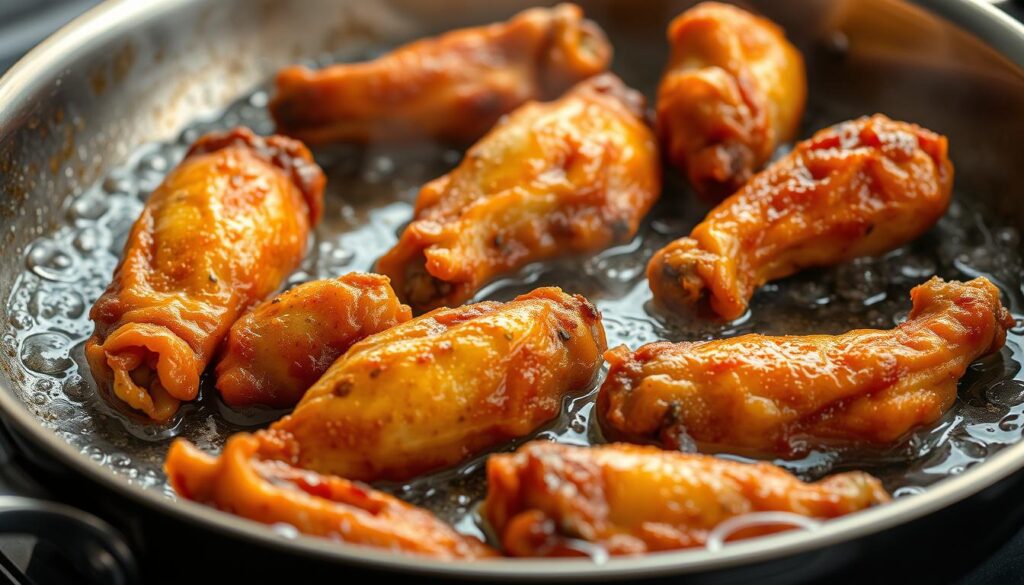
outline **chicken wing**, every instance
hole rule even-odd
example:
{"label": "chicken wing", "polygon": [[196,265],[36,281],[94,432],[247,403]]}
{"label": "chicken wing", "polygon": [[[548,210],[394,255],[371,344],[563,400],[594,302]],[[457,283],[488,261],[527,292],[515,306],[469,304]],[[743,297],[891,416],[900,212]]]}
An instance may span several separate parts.
{"label": "chicken wing", "polygon": [[370,62],[335,65],[317,72],[301,67],[289,67],[278,73],[275,96],[269,106],[279,131],[315,144],[338,141],[370,142],[417,139],[469,143],[480,137],[504,114],[532,99],[553,99],[579,81],[606,70],[611,58],[612,48],[597,24],[584,19],[580,7],[563,3],[555,7],[528,9],[504,23],[460,30],[409,44]]}
{"label": "chicken wing", "polygon": [[96,329],[84,348],[92,373],[101,385],[112,384],[115,397],[151,418],[161,422],[174,414],[180,402],[196,398],[200,376],[230,327],[242,312],[274,291],[299,262],[305,251],[310,230],[321,214],[324,176],[303,144],[283,137],[261,138],[242,128],[200,137],[182,163],[170,173],[150,197],[139,219],[133,226],[112,282],[89,313]]}
{"label": "chicken wing", "polygon": [[350,349],[307,392],[293,413],[272,425],[268,435],[290,447],[281,456],[297,467],[356,480],[403,480],[434,469],[450,466],[499,443],[529,434],[558,414],[563,398],[588,387],[598,371],[606,344],[599,313],[585,298],[565,294],[556,288],[540,288],[507,303],[485,302],[453,309],[440,309],[362,340]]}
{"label": "chicken wing", "polygon": [[703,342],[652,343],[633,352],[622,346],[605,353],[611,369],[599,393],[597,412],[606,436],[634,442],[657,442],[672,449],[691,439],[713,448],[760,454],[797,455],[824,443],[889,445],[914,428],[935,422],[956,400],[957,382],[974,359],[999,351],[1014,320],[1000,302],[999,290],[983,277],[964,283],[934,278],[911,291],[913,305],[908,320],[891,330],[857,330],[836,336],[821,335],[772,337],[755,335]]}
{"label": "chicken wing", "polygon": [[678,239],[656,253],[648,264],[648,279],[656,301],[674,310],[697,306],[708,300],[711,309],[724,319],[735,319],[743,314],[754,291],[768,281],[782,278],[806,268],[833,265],[861,256],[876,255],[898,247],[922,234],[943,215],[950,201],[953,170],[947,155],[947,139],[917,126],[875,115],[836,125],[797,145],[793,152],[754,177],[744,187],[713,209],[688,237]]}
{"label": "chicken wing", "polygon": [[229,439],[221,456],[214,458],[200,451],[183,439],[176,440],[169,451],[165,467],[171,485],[179,495],[239,516],[267,524],[288,524],[303,533],[391,551],[449,559],[470,559],[493,556],[494,552],[477,539],[462,535],[428,512],[364,485],[341,478],[321,475],[292,467],[278,460],[264,459],[260,454],[261,441],[252,435],[240,432]]}
{"label": "chicken wing", "polygon": [[806,78],[802,56],[786,39],[782,30],[768,19],[758,17],[731,5],[707,1],[688,10],[673,20],[667,33],[673,52],[658,91],[657,116],[658,135],[670,161],[684,171],[696,191],[710,201],[716,202],[736,191],[767,161],[780,143],[792,140],[796,134],[806,101]]}
{"label": "chicken wing", "polygon": [[527,104],[514,112],[472,148],[454,171],[425,185],[420,192],[412,223],[406,228],[398,243],[378,261],[377,270],[390,276],[399,296],[417,312],[440,306],[456,306],[471,298],[478,288],[499,275],[536,261],[562,254],[592,252],[629,239],[636,233],[641,220],[660,194],[660,166],[654,136],[642,118],[642,95],[625,87],[619,79],[608,73],[581,83],[556,102]]}
{"label": "chicken wing", "polygon": [[355,343],[368,336],[409,320],[412,312],[396,298],[387,277],[374,274],[349,273],[336,279],[315,281],[302,284],[253,309],[231,327],[222,356],[216,368],[216,387],[225,402],[234,407],[257,404],[281,408],[294,406],[335,360]]}
{"label": "chicken wing", "polygon": [[[613,444],[587,448],[532,441],[512,454],[492,455],[487,463],[488,491],[482,513],[499,538],[506,554],[517,556],[580,556],[600,549],[611,555],[636,554],[704,545],[716,526],[731,518],[754,512],[785,512],[821,519],[833,518],[884,503],[890,499],[878,480],[863,472],[839,473],[815,483],[805,483],[778,467],[766,463],[748,464],[702,455],[667,452],[653,447]],[[779,524],[746,528],[734,534],[732,538],[745,538],[783,530]]]}

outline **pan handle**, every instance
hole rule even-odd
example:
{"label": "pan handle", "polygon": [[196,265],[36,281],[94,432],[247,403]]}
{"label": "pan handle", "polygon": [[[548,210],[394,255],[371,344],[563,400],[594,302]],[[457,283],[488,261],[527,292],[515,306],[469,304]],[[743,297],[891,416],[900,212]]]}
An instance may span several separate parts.
{"label": "pan handle", "polygon": [[3,495],[0,499],[0,534],[28,534],[54,545],[64,553],[79,572],[96,584],[129,585],[137,582],[138,570],[133,554],[122,536],[107,523],[90,514],[62,504],[26,497]]}

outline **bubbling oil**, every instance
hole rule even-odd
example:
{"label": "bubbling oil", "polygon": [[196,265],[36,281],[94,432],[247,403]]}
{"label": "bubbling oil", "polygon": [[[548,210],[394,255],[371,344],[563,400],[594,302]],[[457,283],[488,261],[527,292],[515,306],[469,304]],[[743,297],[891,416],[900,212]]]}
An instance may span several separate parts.
{"label": "bubbling oil", "polygon": [[[799,460],[775,462],[808,480],[836,471],[861,468],[878,476],[897,498],[918,493],[946,477],[963,473],[1001,448],[1019,441],[1024,431],[1024,301],[1020,232],[1011,227],[1000,227],[964,193],[957,193],[948,213],[932,230],[911,244],[878,258],[860,259],[834,268],[810,271],[766,286],[753,297],[748,313],[730,323],[677,318],[654,310],[645,277],[646,263],[655,250],[689,231],[707,211],[669,170],[663,197],[633,240],[594,255],[536,263],[484,287],[474,300],[507,300],[539,286],[553,285],[586,296],[601,310],[610,347],[623,344],[633,348],[652,341],[713,339],[750,333],[781,334],[837,333],[856,328],[889,328],[907,318],[910,289],[934,275],[953,280],[985,276],[998,285],[1017,322],[1001,352],[972,364],[960,385],[958,402],[941,420],[883,451],[818,450]],[[109,282],[131,226],[147,198],[196,138],[208,131],[245,125],[264,135],[274,129],[266,111],[267,89],[261,88],[232,105],[220,117],[191,123],[175,141],[145,145],[100,183],[74,197],[66,207],[62,225],[27,248],[23,269],[6,304],[7,321],[0,348],[19,367],[15,372],[21,397],[41,422],[92,459],[135,484],[173,496],[161,467],[171,439],[183,436],[207,451],[218,451],[231,433],[263,427],[284,412],[256,408],[234,412],[219,401],[209,379],[204,377],[199,400],[184,405],[175,420],[165,426],[142,424],[101,399],[84,359],[83,346],[92,329],[87,312]],[[311,243],[309,255],[285,286],[353,271],[369,271],[409,221],[418,186],[454,167],[462,153],[434,145],[401,147],[340,147],[315,154],[328,175],[325,216]],[[408,502],[427,507],[465,533],[485,535],[476,508],[485,493],[485,453],[455,468],[423,476],[407,483],[378,485]],[[592,412],[602,373],[588,389],[564,400],[560,416],[533,435],[498,448],[503,453],[534,437],[582,446],[604,441]],[[808,130],[836,117],[821,104],[808,114]]]}

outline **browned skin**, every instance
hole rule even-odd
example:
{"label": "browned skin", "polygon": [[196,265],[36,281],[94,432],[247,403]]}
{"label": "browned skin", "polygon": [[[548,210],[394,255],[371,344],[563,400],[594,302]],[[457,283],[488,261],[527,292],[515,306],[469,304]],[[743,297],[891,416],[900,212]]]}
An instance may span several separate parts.
{"label": "browned skin", "polygon": [[[863,472],[840,473],[814,483],[806,483],[778,467],[766,463],[746,464],[703,455],[664,451],[657,448],[623,444],[611,444],[587,448],[532,441],[514,453],[491,456],[487,464],[488,490],[482,513],[499,538],[506,554],[514,556],[579,556],[592,553],[595,546],[613,555],[637,554],[705,545],[710,532],[725,520],[751,512],[781,511],[821,519],[834,518],[887,502],[890,498],[878,480]],[[781,525],[743,528],[729,538],[748,538],[785,529]]]}
{"label": "browned skin", "polygon": [[833,126],[798,144],[794,151],[752,178],[744,187],[714,208],[692,232],[655,253],[648,266],[648,279],[656,301],[666,308],[683,311],[706,304],[723,319],[735,319],[745,313],[750,297],[766,282],[782,278],[806,268],[838,264],[857,257],[875,255],[897,248],[924,233],[943,215],[949,204],[954,171],[947,155],[947,138],[911,124],[893,121],[879,114]]}
{"label": "browned skin", "polygon": [[495,278],[534,261],[572,253],[591,253],[633,238],[643,217],[660,195],[661,175],[654,135],[642,119],[643,98],[610,73],[582,82],[556,102],[530,103],[516,110],[469,150],[463,162],[450,173],[425,185],[419,193],[413,220],[394,247],[378,261],[377,270],[390,276],[399,296],[418,313],[439,306],[456,306],[470,299],[480,287]]}
{"label": "browned skin", "polygon": [[557,288],[541,288],[506,303],[484,302],[453,309],[440,309],[367,338],[351,347],[306,393],[294,412],[261,433],[289,447],[279,455],[298,467],[357,480],[404,480],[425,472],[454,465],[485,450],[530,433],[559,414],[563,398],[589,387],[598,370],[606,343],[600,316],[585,298],[565,294]]}
{"label": "browned skin", "polygon": [[361,339],[411,319],[411,310],[397,299],[386,277],[374,274],[350,273],[335,279],[313,281],[302,284],[254,308],[232,326],[216,369],[216,387],[225,402],[234,407],[258,404],[279,408],[293,407],[335,360]]}
{"label": "browned skin", "polygon": [[998,351],[1004,345],[1006,331],[1014,322],[1009,312],[1000,304],[999,290],[983,277],[964,283],[935,278],[911,290],[913,305],[908,320],[891,330],[857,330],[836,336],[822,335],[773,337],[754,335],[704,342],[652,343],[633,352],[621,346],[606,353],[610,372],[599,393],[597,412],[606,437],[635,442],[654,442],[673,449],[690,437],[707,448],[787,456],[800,454],[812,448],[841,444],[885,446],[917,427],[933,423],[955,402],[958,381],[975,359]]}
{"label": "browned skin", "polygon": [[476,539],[461,535],[430,513],[365,485],[338,477],[321,475],[292,467],[280,461],[264,459],[260,454],[260,440],[250,434],[239,433],[229,439],[221,456],[214,458],[200,451],[183,439],[176,440],[169,451],[165,469],[172,487],[182,497],[215,507],[223,511],[266,524],[286,523],[305,534],[339,540],[349,543],[417,555],[464,560],[493,556],[495,552]]}
{"label": "browned skin", "polygon": [[112,282],[90,311],[96,329],[84,348],[93,375],[102,386],[111,386],[115,397],[155,421],[171,418],[181,402],[196,398],[201,375],[233,322],[248,308],[276,290],[304,256],[310,230],[321,214],[324,176],[303,144],[283,137],[259,138],[241,127],[230,132],[210,134],[199,139],[182,162],[153,193],[131,231]]}
{"label": "browned skin", "polygon": [[276,93],[269,107],[280,131],[313,144],[343,141],[366,143],[383,141],[418,140],[470,143],[488,131],[501,116],[530,100],[555,98],[577,82],[606,70],[613,50],[598,25],[583,18],[581,8],[572,4],[561,4],[552,8],[535,8],[524,11],[507,22],[459,30],[436,37],[412,42],[370,62],[334,65],[316,72],[303,67],[290,67],[278,72]]}
{"label": "browned skin", "polygon": [[783,31],[770,20],[758,17],[731,5],[705,1],[674,18],[667,31],[672,50],[670,61],[659,87],[657,105],[658,135],[669,160],[684,171],[697,192],[710,202],[716,202],[736,191],[767,161],[780,143],[792,140],[797,132],[806,101],[806,78],[802,56],[786,39]]}

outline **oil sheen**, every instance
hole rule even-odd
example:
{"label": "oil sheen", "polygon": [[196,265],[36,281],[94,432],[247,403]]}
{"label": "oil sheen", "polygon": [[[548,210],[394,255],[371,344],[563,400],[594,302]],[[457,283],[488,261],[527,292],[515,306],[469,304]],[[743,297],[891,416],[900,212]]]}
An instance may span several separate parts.
{"label": "oil sheen", "polygon": [[[810,271],[764,287],[754,296],[748,313],[730,324],[662,315],[653,307],[643,271],[652,252],[690,230],[708,211],[670,170],[662,198],[632,241],[595,255],[534,264],[485,287],[474,300],[506,300],[539,286],[555,285],[586,296],[601,310],[610,346],[625,344],[634,348],[649,341],[714,339],[754,332],[769,334],[839,333],[853,328],[889,328],[907,317],[910,289],[934,275],[949,279],[987,277],[999,286],[1016,322],[1001,353],[973,364],[961,382],[958,402],[939,423],[915,432],[885,451],[832,450],[812,453],[800,460],[776,462],[808,480],[830,472],[857,468],[877,474],[897,497],[912,496],[948,476],[961,474],[1003,447],[1019,441],[1024,431],[1024,300],[1020,233],[995,221],[971,202],[970,194],[958,192],[946,216],[930,232],[909,245],[878,258],[861,259],[835,268]],[[171,438],[185,436],[203,449],[217,451],[232,432],[264,426],[284,412],[261,409],[234,412],[220,403],[207,378],[199,400],[185,405],[173,421],[165,426],[144,425],[100,398],[84,359],[82,346],[93,329],[87,313],[110,280],[130,228],[148,196],[196,138],[208,131],[244,124],[263,134],[274,130],[266,112],[267,92],[263,87],[233,104],[218,119],[193,122],[175,141],[145,145],[104,180],[68,202],[60,228],[36,240],[27,250],[22,271],[6,305],[8,321],[0,348],[17,366],[18,387],[26,404],[41,422],[89,457],[133,483],[173,496],[161,469]],[[434,145],[401,147],[341,147],[315,153],[328,175],[325,219],[315,233],[307,259],[285,286],[353,271],[370,271],[410,219],[418,186],[456,166],[462,152]],[[475,509],[484,493],[484,454],[454,469],[430,474],[407,483],[378,486],[416,504],[425,505],[466,533],[483,534]],[[591,410],[603,372],[590,390],[565,400],[561,414],[533,436],[582,446],[603,441]],[[828,111],[811,111],[803,135],[832,119]]]}

